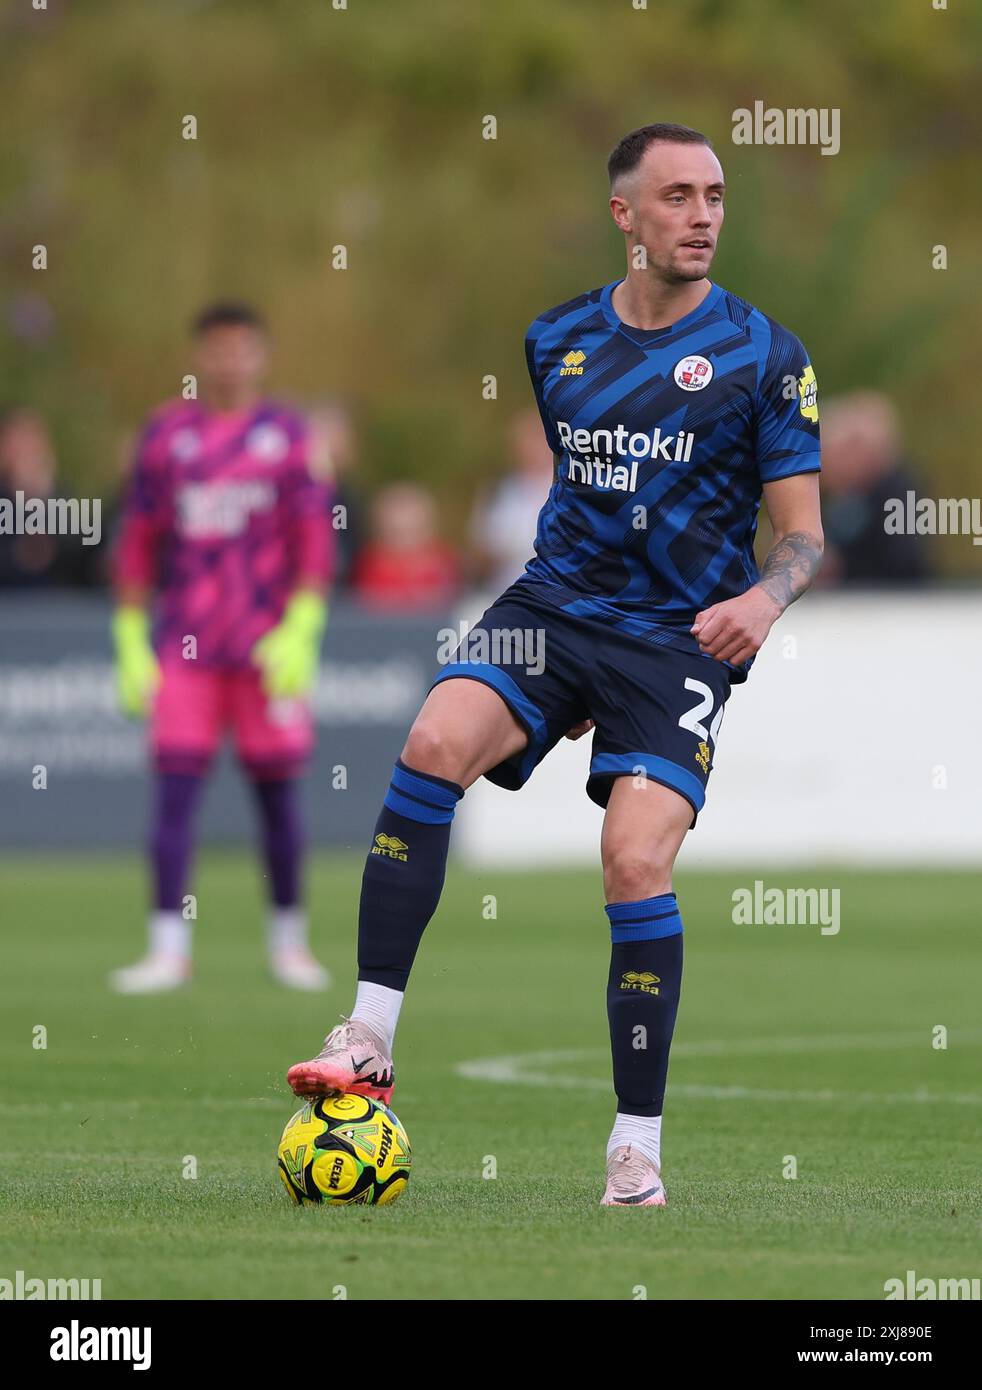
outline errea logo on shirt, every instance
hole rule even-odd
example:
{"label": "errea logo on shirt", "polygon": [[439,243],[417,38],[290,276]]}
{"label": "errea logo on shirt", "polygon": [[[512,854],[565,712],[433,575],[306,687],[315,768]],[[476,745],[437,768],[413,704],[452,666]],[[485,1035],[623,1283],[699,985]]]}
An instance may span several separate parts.
{"label": "errea logo on shirt", "polygon": [[201,443],[197,432],[189,428],[178,429],[172,436],[169,445],[171,455],[180,463],[189,463],[198,457],[201,451]]}
{"label": "errea logo on shirt", "polygon": [[580,350],[572,350],[567,353],[563,359],[564,364],[560,370],[560,376],[583,375],[583,370],[582,364],[585,360],[586,354]]}

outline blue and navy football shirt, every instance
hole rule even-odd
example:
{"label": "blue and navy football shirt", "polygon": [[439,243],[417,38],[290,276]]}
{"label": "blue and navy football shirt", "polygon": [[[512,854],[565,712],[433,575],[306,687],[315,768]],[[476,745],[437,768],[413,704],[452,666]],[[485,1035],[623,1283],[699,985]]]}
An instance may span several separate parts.
{"label": "blue and navy football shirt", "polygon": [[696,309],[669,328],[645,331],[622,323],[611,304],[615,282],[541,314],[526,336],[527,362],[546,434],[556,458],[555,480],[539,518],[534,555],[520,581],[557,605],[579,615],[598,618],[653,643],[698,652],[690,627],[700,609],[745,592],[759,578],[753,547],[763,483],[820,468],[817,387],[805,349],[792,332],[716,284]]}

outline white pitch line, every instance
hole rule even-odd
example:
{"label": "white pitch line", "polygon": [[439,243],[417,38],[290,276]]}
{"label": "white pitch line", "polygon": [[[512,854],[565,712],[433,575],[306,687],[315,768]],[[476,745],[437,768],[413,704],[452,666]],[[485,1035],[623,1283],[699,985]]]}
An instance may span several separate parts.
{"label": "white pitch line", "polygon": [[[892,1050],[930,1045],[930,1029],[924,1028],[920,1030],[877,1034],[822,1034],[802,1036],[681,1042],[672,1045],[672,1057],[724,1056],[842,1051]],[[948,1042],[953,1046],[982,1042],[982,1028],[962,1029],[949,1030]]]}
{"label": "white pitch line", "polygon": [[[558,1065],[609,1060],[609,1054],[600,1048],[532,1052],[466,1061],[456,1064],[455,1072],[466,1079],[549,1088],[612,1092],[611,1080],[597,1076],[571,1075],[548,1070]],[[972,1093],[935,1094],[923,1088],[908,1092],[854,1092],[830,1090],[789,1090],[676,1083],[669,1079],[668,1092],[671,1096],[690,1099],[876,1103],[981,1105],[982,1095]],[[680,1044],[672,1049],[672,1057],[794,1052],[896,1048],[926,1043],[924,1031],[876,1035],[830,1035],[811,1038],[777,1038],[745,1040],[741,1043],[715,1042]],[[960,1041],[982,1037],[982,1030],[959,1032]]]}

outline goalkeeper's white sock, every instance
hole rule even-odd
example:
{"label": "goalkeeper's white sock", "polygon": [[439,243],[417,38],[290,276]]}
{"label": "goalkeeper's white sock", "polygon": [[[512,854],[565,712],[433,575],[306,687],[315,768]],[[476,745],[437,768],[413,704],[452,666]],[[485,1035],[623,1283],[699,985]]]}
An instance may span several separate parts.
{"label": "goalkeeper's white sock", "polygon": [[271,955],[286,949],[306,949],[308,945],[308,923],[305,911],[298,907],[273,907],[270,912],[267,931],[267,944]]}
{"label": "goalkeeper's white sock", "polygon": [[191,956],[191,922],[184,919],[179,910],[158,910],[151,914],[149,922],[149,944],[150,954],[186,958]]}
{"label": "goalkeeper's white sock", "polygon": [[660,1142],[662,1116],[646,1117],[617,1113],[607,1147],[607,1158],[618,1147],[629,1144],[644,1154],[660,1169]]}
{"label": "goalkeeper's white sock", "polygon": [[350,1016],[352,1020],[365,1022],[384,1041],[387,1051],[391,1054],[396,1026],[404,997],[403,992],[369,982],[360,981],[357,986],[355,1005]]}

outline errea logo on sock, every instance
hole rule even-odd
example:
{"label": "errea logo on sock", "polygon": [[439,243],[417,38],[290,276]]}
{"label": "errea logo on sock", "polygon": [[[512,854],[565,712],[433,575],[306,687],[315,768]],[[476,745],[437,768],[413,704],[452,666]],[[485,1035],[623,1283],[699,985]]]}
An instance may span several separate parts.
{"label": "errea logo on sock", "polygon": [[656,986],[660,984],[660,978],[650,972],[642,972],[628,971],[623,974],[620,989],[644,992],[649,994],[658,995],[660,991]]}
{"label": "errea logo on sock", "polygon": [[408,845],[396,836],[390,836],[384,833],[380,833],[375,836],[375,843],[372,847],[371,853],[385,856],[407,862],[408,858]]}

